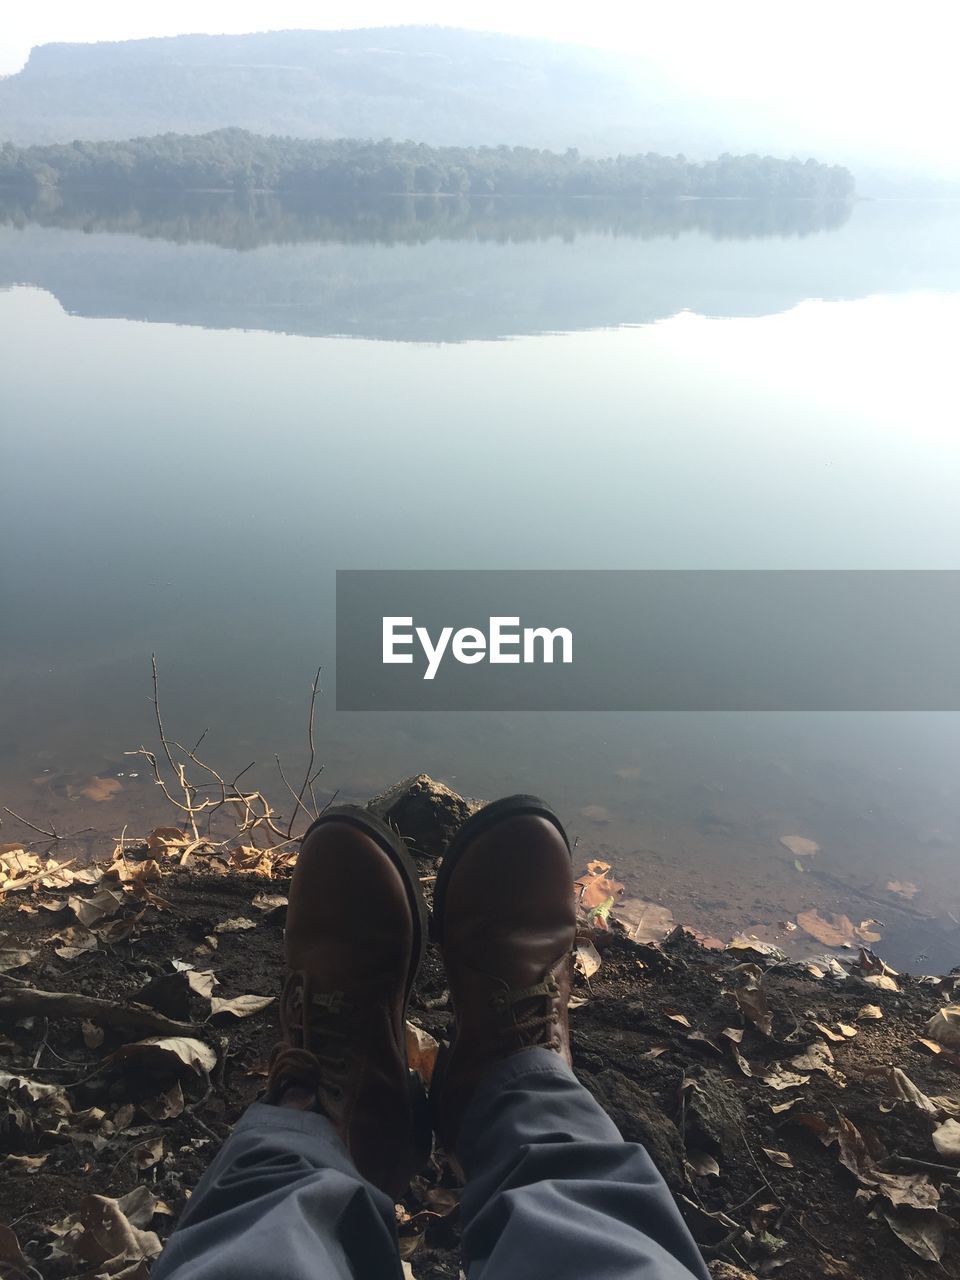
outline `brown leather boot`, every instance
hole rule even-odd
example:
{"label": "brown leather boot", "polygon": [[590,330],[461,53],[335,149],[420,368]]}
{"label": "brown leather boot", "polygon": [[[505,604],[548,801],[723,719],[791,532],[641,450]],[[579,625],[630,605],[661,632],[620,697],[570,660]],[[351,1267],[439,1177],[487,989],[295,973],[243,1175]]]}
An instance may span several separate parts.
{"label": "brown leather boot", "polygon": [[426,944],[426,913],[415,867],[396,833],[365,810],[349,806],[328,809],[305,836],[291,885],[285,935],[286,976],[280,1006],[281,1037],[271,1060],[265,1101],[319,1111],[332,1121],[362,1175],[396,1199],[430,1153],[430,1130],[422,1092],[408,1071],[405,1028],[407,1002]]}
{"label": "brown leather boot", "polygon": [[465,823],[445,854],[435,887],[433,931],[444,957],[456,1021],[455,1037],[434,1074],[431,1101],[437,1135],[446,1150],[453,1153],[461,1119],[477,1085],[499,1059],[537,1045],[553,1050],[570,1063],[568,1006],[576,932],[576,905],[569,843],[557,815],[543,802],[532,796],[513,796],[487,806]]}

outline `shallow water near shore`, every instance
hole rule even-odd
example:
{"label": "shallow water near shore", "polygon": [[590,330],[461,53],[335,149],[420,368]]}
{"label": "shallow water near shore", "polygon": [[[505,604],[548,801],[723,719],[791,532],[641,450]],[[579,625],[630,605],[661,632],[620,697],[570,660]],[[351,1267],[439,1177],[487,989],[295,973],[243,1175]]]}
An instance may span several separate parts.
{"label": "shallow water near shore", "polygon": [[[257,759],[257,779],[284,808],[274,752],[295,776],[302,770],[309,685],[319,663],[325,668],[317,725],[321,794],[360,800],[421,769],[474,796],[534,789],[556,804],[583,852],[611,862],[630,895],[666,905],[676,920],[723,939],[743,930],[814,954],[822,943],[782,924],[809,910],[880,922],[878,948],[896,965],[929,972],[960,964],[960,717],[944,714],[337,714],[333,709],[333,575],[337,568],[958,568],[960,450],[952,372],[960,312],[960,206],[866,203],[827,218],[658,211],[656,217],[518,209],[317,217],[212,199],[158,211],[58,207],[0,212],[0,342],[4,355],[0,599],[4,620],[0,677],[0,804],[62,831],[90,827],[78,847],[146,828],[171,816],[133,748],[154,745],[149,654],[158,653],[167,728],[184,743],[208,729],[206,756],[227,774]],[[794,834],[817,842],[818,854],[796,859],[780,840]],[[6,814],[0,842],[26,833]]]}

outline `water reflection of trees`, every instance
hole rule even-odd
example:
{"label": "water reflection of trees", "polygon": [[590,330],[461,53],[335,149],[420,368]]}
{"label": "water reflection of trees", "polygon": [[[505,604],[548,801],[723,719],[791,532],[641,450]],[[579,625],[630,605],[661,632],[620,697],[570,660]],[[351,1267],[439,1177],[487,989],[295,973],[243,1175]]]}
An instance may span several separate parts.
{"label": "water reflection of trees", "polygon": [[399,197],[367,202],[326,203],[265,194],[229,195],[206,193],[173,194],[153,192],[130,195],[100,192],[62,194],[54,190],[36,198],[6,193],[0,198],[0,222],[17,226],[32,224],[93,232],[123,233],[178,243],[200,242],[243,251],[269,244],[315,242],[417,244],[439,238],[513,243],[554,238],[569,240],[587,234],[644,239],[699,233],[715,240],[800,237],[839,228],[848,220],[852,206],[848,201],[825,202],[734,199],[657,200],[489,198]]}

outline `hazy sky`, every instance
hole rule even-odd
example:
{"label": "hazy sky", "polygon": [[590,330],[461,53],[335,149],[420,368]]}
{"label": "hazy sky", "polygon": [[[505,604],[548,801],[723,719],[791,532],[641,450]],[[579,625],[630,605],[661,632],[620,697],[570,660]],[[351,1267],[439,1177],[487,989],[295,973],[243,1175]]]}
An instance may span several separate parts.
{"label": "hazy sky", "polygon": [[956,71],[960,9],[955,0],[762,0],[591,0],[590,4],[527,0],[357,0],[324,3],[301,0],[144,0],[36,0],[28,5],[6,0],[0,35],[0,73],[18,71],[32,45],[55,40],[92,41],[194,32],[236,32],[297,27],[327,28],[426,23],[478,28],[574,41],[648,55],[678,78],[729,97],[757,103],[759,109],[787,120],[800,120],[820,139],[836,138],[838,145],[917,159],[950,170],[960,167],[955,125],[960,116],[960,78]]}

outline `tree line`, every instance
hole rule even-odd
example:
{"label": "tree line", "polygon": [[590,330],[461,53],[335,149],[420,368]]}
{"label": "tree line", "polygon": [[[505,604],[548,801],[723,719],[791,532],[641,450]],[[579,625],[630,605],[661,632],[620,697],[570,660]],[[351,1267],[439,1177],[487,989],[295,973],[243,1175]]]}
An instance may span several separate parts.
{"label": "tree line", "polygon": [[807,159],[725,154],[714,160],[698,161],[653,153],[600,158],[582,155],[573,147],[562,153],[527,147],[437,147],[406,141],[321,140],[259,135],[233,128],[199,135],[166,134],[123,141],[89,142],[22,147],[7,143],[0,146],[0,186],[34,190],[49,188],[270,191],[332,196],[410,195],[505,196],[753,197],[826,200],[847,200],[855,194],[854,178],[847,168]]}

